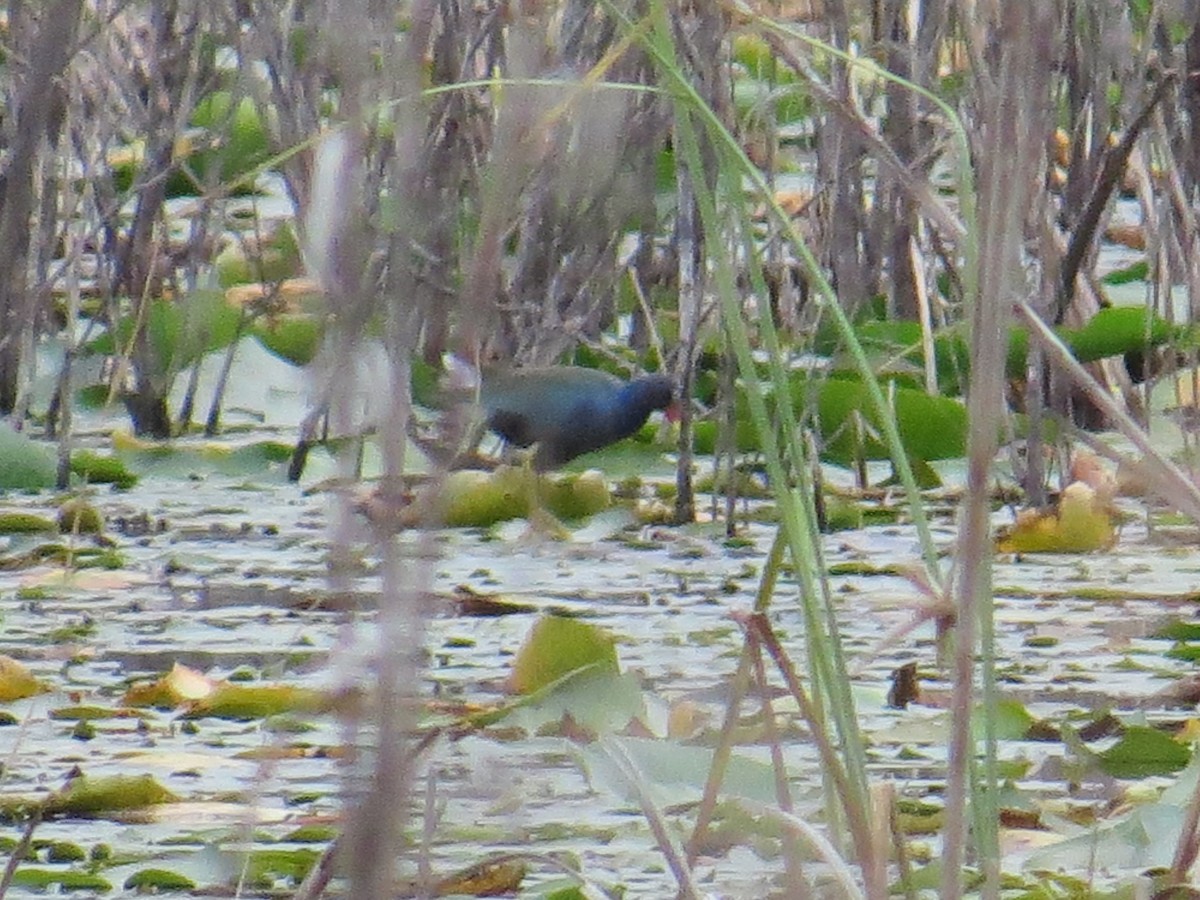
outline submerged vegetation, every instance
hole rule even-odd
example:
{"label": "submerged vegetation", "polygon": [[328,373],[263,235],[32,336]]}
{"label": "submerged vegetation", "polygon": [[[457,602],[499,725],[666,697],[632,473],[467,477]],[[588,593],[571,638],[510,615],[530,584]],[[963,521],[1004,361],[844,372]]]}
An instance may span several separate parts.
{"label": "submerged vegetation", "polygon": [[[241,896],[717,896],[1164,897],[1188,890],[1200,845],[1195,717],[1195,630],[1178,608],[1195,603],[1197,330],[1196,217],[1200,180],[1200,12],[1173,2],[637,2],[314,4],[51,1],[8,4],[0,18],[0,561],[0,732],[19,734],[0,769],[4,896],[37,891],[236,892]],[[553,365],[667,375],[633,417],[611,379],[543,380],[517,403],[484,405],[496,430],[555,453],[495,454],[477,402],[498,370]],[[150,851],[111,846],[125,827],[175,828]],[[109,826],[89,847],[60,839],[64,822]],[[573,462],[589,435],[634,435]],[[680,400],[679,425],[644,417]]]}

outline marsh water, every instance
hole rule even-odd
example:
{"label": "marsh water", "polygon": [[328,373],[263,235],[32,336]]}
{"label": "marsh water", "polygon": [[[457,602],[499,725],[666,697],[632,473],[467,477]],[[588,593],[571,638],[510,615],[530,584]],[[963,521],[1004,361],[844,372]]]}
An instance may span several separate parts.
{"label": "marsh water", "polygon": [[[336,825],[340,811],[338,770],[344,734],[334,716],[277,717],[257,721],[194,720],[146,709],[96,721],[94,734],[82,740],[61,710],[88,705],[119,709],[126,686],[183,664],[212,676],[333,689],[356,677],[367,680],[380,587],[368,549],[353,605],[330,597],[326,571],[329,495],[286,484],[274,467],[254,477],[197,471],[193,478],[150,475],[131,491],[92,491],[123,564],[114,570],[32,567],[0,573],[0,651],[25,663],[52,691],[8,705],[17,723],[0,729],[4,794],[34,794],[56,789],[75,768],[90,775],[151,773],[181,800],[142,813],[43,822],[35,838],[112,849],[102,876],[118,897],[128,875],[148,867],[172,869],[201,885],[238,885],[248,850],[322,848],[294,841],[301,825]],[[732,543],[719,523],[676,528],[637,525],[627,510],[615,509],[581,525],[566,543],[529,538],[520,522],[490,530],[439,533],[432,567],[436,614],[429,626],[423,695],[435,701],[500,704],[513,656],[541,611],[568,611],[615,634],[622,668],[637,677],[651,733],[664,735],[673,710],[688,709],[696,747],[711,743],[743,641],[729,612],[750,608],[774,526],[747,522]],[[1110,553],[1000,559],[995,573],[999,661],[1003,693],[1046,720],[1086,719],[1110,708],[1140,716],[1171,715],[1154,694],[1193,667],[1164,655],[1171,643],[1151,637],[1167,619],[1192,619],[1200,567],[1191,542],[1147,529],[1143,504],[1130,501],[1131,520]],[[674,884],[637,805],[597,775],[585,749],[565,738],[483,730],[436,743],[424,786],[442,806],[427,852],[436,872],[449,872],[501,851],[565,855],[596,883],[625,886],[627,896],[670,897]],[[916,564],[919,550],[910,527],[895,524],[830,535],[824,547],[831,578],[874,772],[908,798],[938,800],[945,724],[931,623],[897,640],[887,635],[911,619],[924,597],[896,568]],[[718,897],[767,897],[780,867],[771,850],[748,842],[701,859],[697,875]],[[1027,759],[1029,788],[1037,796],[1069,795],[1067,781],[1053,771],[1065,754],[1063,743],[1004,742],[1003,757]],[[815,752],[798,724],[785,729],[785,752],[802,811],[816,813],[822,804]],[[674,771],[656,783],[659,797],[681,828],[704,780],[703,758],[680,753]],[[790,653],[803,660],[805,639],[793,581],[786,576],[770,616]],[[904,711],[885,705],[892,671],[916,661],[927,696]],[[459,615],[452,595],[467,588],[529,609],[502,616]],[[1102,805],[1112,799],[1114,787],[1095,784],[1074,794],[1073,803]],[[528,897],[560,873],[534,864],[523,885]],[[10,508],[53,511],[52,496],[7,497]],[[293,883],[278,872],[243,888],[245,897]],[[954,525],[948,515],[937,520],[936,537],[951,563]],[[752,739],[737,751],[749,760],[768,761],[766,743]],[[86,867],[86,862],[44,862],[37,868]]]}
{"label": "marsh water", "polygon": [[[49,891],[69,890],[53,873],[94,873],[74,895],[132,896],[127,878],[147,869],[166,869],[218,893],[287,895],[338,825],[347,732],[335,714],[188,719],[179,710],[128,709],[122,699],[130,684],[159,678],[179,663],[212,677],[334,691],[371,686],[380,596],[378,564],[365,523],[355,522],[362,563],[348,594],[329,590],[327,529],[334,496],[313,488],[335,472],[331,460],[318,451],[302,485],[287,484],[284,463],[236,451],[264,440],[290,442],[310,397],[308,378],[247,339],[241,343],[224,410],[229,433],[217,444],[184,438],[170,454],[139,456],[140,481],[133,489],[86,488],[120,563],[113,569],[31,564],[0,570],[0,653],[22,662],[50,690],[5,706],[13,722],[0,728],[1,795],[37,797],[58,789],[74,773],[152,775],[178,799],[146,810],[42,821],[24,868],[51,873]],[[437,533],[433,558],[417,552],[417,536],[401,536],[413,567],[432,567],[422,693],[433,716],[503,704],[514,655],[541,614],[566,611],[614,635],[620,662],[640,691],[639,727],[610,737],[639,763],[678,840],[686,835],[744,639],[729,613],[751,608],[774,529],[764,501],[739,506],[746,516],[732,541],[701,497],[701,522],[688,527],[641,526],[625,506],[576,524],[566,542],[530,537],[524,523]],[[1161,724],[1187,718],[1163,692],[1195,667],[1161,636],[1164,624],[1194,621],[1200,578],[1194,530],[1171,522],[1144,500],[1121,500],[1126,517],[1114,550],[1094,554],[999,556],[995,572],[997,659],[1002,696],[1054,727],[1091,723],[1111,709],[1125,722]],[[411,875],[416,852],[442,876],[504,851],[528,855],[521,896],[540,896],[563,881],[563,865],[630,897],[673,897],[674,880],[628,787],[615,782],[595,747],[536,725],[457,732],[432,744],[410,830],[420,848],[397,849],[398,872]],[[828,535],[824,551],[873,777],[891,781],[902,800],[936,809],[943,785],[946,689],[931,622],[898,636],[928,599],[903,572],[919,564],[918,540],[901,515],[899,522]],[[1006,831],[1006,871],[1063,869],[1099,885],[1169,862],[1180,818],[1169,811],[1147,840],[1099,834],[1131,784],[1073,767],[1064,741],[1006,738],[1000,747],[1023,805],[1046,813],[1039,831]],[[713,843],[697,864],[696,878],[714,897],[768,897],[780,884],[779,831],[742,822]],[[793,706],[777,697],[785,755],[800,814],[820,821],[824,802],[816,753]],[[767,803],[774,801],[767,742],[750,700],[738,749],[740,792]],[[787,650],[801,666],[807,649],[795,580],[785,571],[770,616]],[[927,497],[945,570],[953,566],[957,464],[942,468],[947,488]],[[119,411],[78,414],[79,443],[108,451]],[[904,710],[886,703],[893,671],[915,662],[923,694]],[[643,457],[607,472],[669,482],[672,463]],[[2,507],[53,515],[61,498],[50,493],[5,496]],[[471,615],[458,600],[479,593],[509,605],[507,615]],[[200,409],[211,395],[223,356],[215,353],[203,366]],[[43,394],[51,384],[60,351],[48,345],[41,361]],[[936,826],[913,845],[914,860],[937,855]],[[39,539],[13,535],[0,546],[5,557],[16,557]],[[902,507],[902,498],[874,492],[867,505]],[[22,824],[0,824],[8,848],[24,833]],[[18,880],[8,897],[36,896],[44,890]],[[849,486],[850,474],[830,469],[831,482]],[[1012,522],[1013,510],[997,506],[997,524]],[[1157,791],[1172,778],[1134,781]],[[1070,842],[1092,834],[1091,853]],[[80,730],[85,709],[103,712]]]}

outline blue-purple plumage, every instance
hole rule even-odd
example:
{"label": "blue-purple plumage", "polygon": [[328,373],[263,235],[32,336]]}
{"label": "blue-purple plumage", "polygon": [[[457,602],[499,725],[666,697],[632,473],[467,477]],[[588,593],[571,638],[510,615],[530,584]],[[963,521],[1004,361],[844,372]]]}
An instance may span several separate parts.
{"label": "blue-purple plumage", "polygon": [[599,449],[631,435],[641,427],[653,411],[671,409],[674,403],[674,384],[664,375],[651,375],[624,382],[610,374],[593,369],[560,366],[487,372],[482,379],[480,398],[488,427],[518,448],[538,444],[534,464],[539,471],[554,468],[584,453]]}

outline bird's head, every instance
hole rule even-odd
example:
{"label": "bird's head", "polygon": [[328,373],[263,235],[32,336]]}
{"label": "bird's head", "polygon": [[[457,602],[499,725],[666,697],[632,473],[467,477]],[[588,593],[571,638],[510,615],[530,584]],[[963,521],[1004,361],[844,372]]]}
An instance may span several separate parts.
{"label": "bird's head", "polygon": [[647,410],[662,410],[666,419],[673,424],[679,420],[681,409],[674,381],[667,376],[655,374],[643,377],[631,383],[631,388],[635,388]]}

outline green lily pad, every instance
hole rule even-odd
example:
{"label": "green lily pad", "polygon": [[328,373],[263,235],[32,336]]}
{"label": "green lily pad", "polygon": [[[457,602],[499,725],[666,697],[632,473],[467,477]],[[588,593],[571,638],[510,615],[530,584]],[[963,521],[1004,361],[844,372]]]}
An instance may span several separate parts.
{"label": "green lily pad", "polygon": [[44,891],[54,888],[62,892],[86,891],[106,893],[112,890],[112,884],[96,874],[70,869],[41,869],[24,867],[17,870],[12,881],[12,885]]}
{"label": "green lily pad", "polygon": [[53,448],[47,444],[36,442],[25,434],[14,430],[5,422],[0,422],[0,490],[14,490],[35,491],[49,488],[55,485],[57,474],[57,465]]}
{"label": "green lily pad", "polygon": [[138,476],[129,470],[120,459],[87,451],[75,451],[71,457],[71,472],[89,484],[111,484],[122,490],[131,488],[138,482]]}
{"label": "green lily pad", "polygon": [[1144,726],[1128,726],[1119,741],[1111,747],[1096,755],[1100,766],[1109,775],[1119,778],[1142,778],[1154,775],[1162,775],[1177,771],[1187,766],[1192,756],[1191,749],[1159,730]]}
{"label": "green lily pad", "polygon": [[19,511],[0,511],[0,534],[25,534],[57,531],[57,524],[52,520],[36,514]]}
{"label": "green lily pad", "polygon": [[141,870],[128,877],[124,883],[125,890],[135,890],[141,893],[157,893],[161,891],[190,891],[196,888],[196,883],[183,875],[168,870],[151,868]]}
{"label": "green lily pad", "polygon": [[614,673],[620,670],[613,636],[599,627],[577,619],[550,615],[541,617],[531,630],[514,659],[510,679],[510,688],[517,694],[529,694],[544,688],[576,670],[591,666]]}
{"label": "green lily pad", "polygon": [[248,330],[267,350],[295,366],[304,366],[310,363],[319,349],[324,336],[325,321],[323,317],[302,312],[259,318]]}

